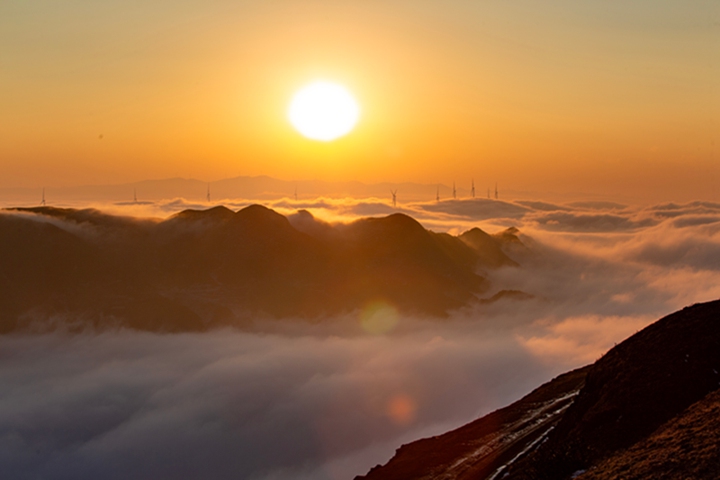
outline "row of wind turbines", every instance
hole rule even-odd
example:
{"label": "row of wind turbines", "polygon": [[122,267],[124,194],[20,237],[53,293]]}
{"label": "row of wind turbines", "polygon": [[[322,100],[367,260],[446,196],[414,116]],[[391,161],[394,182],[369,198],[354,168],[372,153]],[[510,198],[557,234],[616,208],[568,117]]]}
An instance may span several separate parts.
{"label": "row of wind turbines", "polygon": [[[392,202],[394,209],[397,205],[397,194],[398,190],[391,190]],[[476,197],[476,191],[474,182],[474,178],[471,182],[471,197],[474,198]],[[455,182],[453,182],[452,195],[453,199],[457,199],[457,191]],[[494,198],[497,200],[499,197],[498,186],[495,182]],[[439,186],[438,184],[436,192],[436,203],[441,201],[440,195]],[[491,197],[491,191],[488,186],[487,193],[487,198],[490,199]],[[296,200],[297,198],[297,191],[296,193]]]}
{"label": "row of wind turbines", "polygon": [[[397,206],[397,189],[391,191],[393,208]],[[42,189],[42,198],[40,204],[42,206],[47,206],[44,186]],[[471,182],[471,197],[476,198],[476,191],[474,182],[474,178]],[[211,201],[211,196],[210,185],[207,184],[206,199],[209,204]],[[452,194],[453,199],[457,199],[457,191],[455,182],[453,182]],[[133,192],[133,203],[138,203],[137,191],[134,187]],[[440,202],[440,193],[439,189],[440,185],[438,185],[436,192],[436,202]],[[494,193],[494,198],[499,199],[498,187],[496,182]],[[295,187],[294,196],[296,202],[298,199],[297,187]],[[491,199],[491,191],[489,187],[487,190],[487,198]]]}

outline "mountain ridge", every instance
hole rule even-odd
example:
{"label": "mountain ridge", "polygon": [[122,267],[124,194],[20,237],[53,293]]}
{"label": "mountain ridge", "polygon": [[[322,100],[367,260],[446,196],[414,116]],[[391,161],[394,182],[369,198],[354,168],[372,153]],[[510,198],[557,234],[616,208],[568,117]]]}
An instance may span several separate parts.
{"label": "mountain ridge", "polygon": [[[324,224],[305,211],[290,219],[262,205],[251,205],[235,212],[221,205],[203,211],[188,209],[163,220],[114,216],[97,210],[44,207],[6,209],[0,217],[0,264],[4,265],[0,306],[0,331],[11,332],[56,314],[95,318],[90,323],[101,326],[105,318],[132,328],[175,331],[208,329],[226,325],[244,325],[255,316],[317,318],[360,310],[370,303],[383,302],[403,313],[437,317],[446,317],[449,311],[474,303],[490,286],[482,271],[515,263],[502,253],[503,243],[488,236],[493,244],[474,246],[455,236],[431,232],[407,215],[398,213],[376,218],[364,218],[348,224]],[[163,317],[180,318],[178,326]],[[126,320],[128,314],[144,320]]]}

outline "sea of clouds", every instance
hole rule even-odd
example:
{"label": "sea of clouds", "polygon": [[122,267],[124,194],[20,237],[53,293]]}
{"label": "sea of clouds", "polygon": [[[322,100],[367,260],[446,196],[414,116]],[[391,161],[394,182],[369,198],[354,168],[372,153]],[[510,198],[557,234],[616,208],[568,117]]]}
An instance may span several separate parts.
{"label": "sea of clouds", "polygon": [[[502,290],[521,290],[533,298],[506,298],[457,311],[442,321],[399,316],[393,329],[382,334],[364,329],[358,313],[316,325],[293,320],[269,321],[256,331],[219,330],[200,334],[163,334],[117,331],[0,336],[0,469],[8,479],[195,478],[268,480],[301,479],[349,479],[390,458],[400,444],[449,430],[513,401],[559,373],[593,362],[612,346],[662,316],[689,304],[720,298],[720,204],[701,202],[637,207],[606,202],[550,203],[538,201],[512,202],[472,199],[390,206],[385,200],[321,199],[309,201],[281,200],[263,203],[288,216],[302,208],[327,221],[350,221],[357,217],[386,215],[398,211],[411,215],[432,230],[457,234],[476,225],[491,233],[515,226],[527,248],[518,248],[510,254],[522,265],[484,272],[493,284],[485,299]],[[104,210],[128,215],[163,217],[185,208],[208,208],[204,205],[175,200],[146,205],[100,206]],[[236,210],[248,203],[225,202]]]}

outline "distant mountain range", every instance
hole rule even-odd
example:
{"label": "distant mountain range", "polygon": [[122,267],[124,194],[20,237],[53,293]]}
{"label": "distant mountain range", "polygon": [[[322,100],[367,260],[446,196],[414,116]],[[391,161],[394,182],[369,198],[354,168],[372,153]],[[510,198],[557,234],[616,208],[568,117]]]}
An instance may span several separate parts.
{"label": "distant mountain range", "polygon": [[720,479],[720,304],[719,300],[686,308],[654,323],[615,347],[592,365],[561,375],[513,404],[448,433],[401,446],[386,465],[377,467],[355,480],[458,480],[505,479],[509,480],[684,479]]}
{"label": "distant mountain range", "polygon": [[482,270],[517,265],[503,250],[521,243],[514,228],[493,236],[476,228],[458,236],[428,231],[413,219],[400,213],[381,218],[365,218],[346,225],[331,225],[318,220],[304,210],[288,217],[256,204],[236,212],[224,207],[184,211],[163,221],[114,216],[91,209],[80,210],[45,207],[8,209],[0,218],[0,332],[53,328],[56,324],[78,328],[119,326],[151,331],[197,331],[227,325],[244,326],[261,316],[316,319],[360,310],[371,304],[381,303],[400,312],[441,317],[450,311],[478,301],[489,286]]}
{"label": "distant mountain range", "polygon": [[[242,176],[209,182],[194,179],[176,178],[138,181],[134,183],[61,187],[48,186],[45,190],[45,197],[49,205],[68,202],[99,203],[141,202],[183,198],[193,201],[207,201],[208,191],[213,202],[228,199],[241,199],[260,200],[288,198],[312,199],[323,196],[337,198],[391,198],[391,191],[397,191],[401,201],[434,201],[438,194],[444,199],[451,198],[453,187],[440,184],[422,184],[409,182],[368,184],[356,181],[338,182],[311,180],[288,181],[265,176]],[[43,193],[43,188],[0,188],[0,201],[40,205]],[[471,181],[458,183],[456,190],[458,196],[467,197],[471,194]],[[485,197],[486,191],[478,186],[478,197]]]}

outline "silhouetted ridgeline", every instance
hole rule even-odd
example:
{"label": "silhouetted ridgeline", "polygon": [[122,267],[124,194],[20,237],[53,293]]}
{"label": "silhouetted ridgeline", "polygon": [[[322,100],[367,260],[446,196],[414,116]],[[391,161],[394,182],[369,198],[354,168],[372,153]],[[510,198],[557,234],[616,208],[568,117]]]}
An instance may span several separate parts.
{"label": "silhouetted ridgeline", "polygon": [[80,210],[47,207],[11,209],[0,216],[0,331],[8,332],[20,329],[47,329],[54,323],[103,326],[122,326],[144,330],[193,331],[231,324],[239,325],[256,315],[315,318],[359,309],[371,302],[384,302],[402,312],[439,316],[476,300],[488,287],[488,281],[478,273],[482,269],[516,264],[501,249],[509,241],[518,241],[514,231],[505,232],[503,236],[490,236],[476,228],[458,237],[430,232],[407,215],[395,214],[382,218],[366,218],[347,225],[330,225],[313,218],[308,212],[298,212],[289,219],[263,206],[253,205],[236,212],[220,206],[203,211],[186,210],[162,222],[108,215],[92,209]]}
{"label": "silhouetted ridgeline", "polygon": [[675,478],[713,479],[720,477],[720,300],[685,308],[654,323],[615,347],[594,364],[558,377],[517,402],[449,433],[403,445],[386,465],[376,467],[357,480],[391,480],[428,479],[463,480],[477,479],[543,480],[620,478],[624,479]]}

